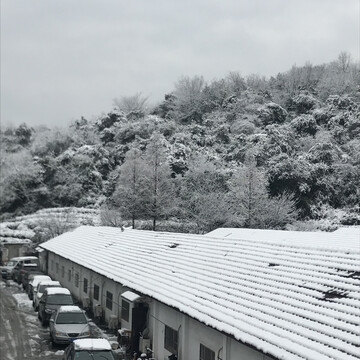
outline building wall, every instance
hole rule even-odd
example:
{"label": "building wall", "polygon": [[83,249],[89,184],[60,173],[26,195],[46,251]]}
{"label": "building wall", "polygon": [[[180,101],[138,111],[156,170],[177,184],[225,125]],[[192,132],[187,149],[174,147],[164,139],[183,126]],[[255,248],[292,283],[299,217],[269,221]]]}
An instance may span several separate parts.
{"label": "building wall", "polygon": [[26,245],[19,243],[4,243],[2,246],[2,257],[1,262],[6,262],[12,258],[17,257],[24,256],[25,253],[27,248]]}
{"label": "building wall", "polygon": [[[193,319],[177,310],[155,300],[148,298],[144,300],[149,304],[148,326],[152,340],[152,346],[156,360],[167,360],[171,352],[165,349],[165,326],[169,327],[178,332],[178,360],[199,359],[200,349],[201,344],[215,353],[215,359],[228,360],[271,360],[272,358],[241,343]],[[66,259],[60,257],[53,253],[49,253],[48,260],[48,273],[54,280],[58,280],[64,287],[68,288],[76,299],[84,305],[89,301],[95,316],[97,308],[101,307],[104,320],[116,327],[131,328],[131,314],[129,322],[121,321],[121,294],[129,289],[116,282]],[[98,299],[94,299],[94,291],[96,285],[98,289]],[[84,282],[87,278],[87,292],[84,291]],[[106,296],[107,292],[112,294],[112,301]]]}
{"label": "building wall", "polygon": [[233,339],[220,332],[205,325],[176,310],[161,303],[154,301],[151,307],[150,322],[152,333],[158,335],[153,337],[153,347],[157,360],[168,360],[168,357],[171,353],[164,348],[165,328],[166,325],[178,331],[178,360],[199,359],[200,351],[200,343],[215,353],[215,359],[230,360],[271,360],[272,358]]}

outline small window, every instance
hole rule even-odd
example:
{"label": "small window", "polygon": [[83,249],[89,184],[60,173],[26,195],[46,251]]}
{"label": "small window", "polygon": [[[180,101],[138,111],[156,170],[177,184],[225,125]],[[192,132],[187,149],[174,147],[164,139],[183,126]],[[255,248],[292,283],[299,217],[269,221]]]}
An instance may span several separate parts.
{"label": "small window", "polygon": [[200,345],[200,355],[199,360],[215,360],[215,352],[201,344]]}
{"label": "small window", "polygon": [[99,300],[99,286],[95,284],[94,285],[94,295],[93,295],[95,300]]}
{"label": "small window", "polygon": [[177,354],[178,346],[178,331],[175,330],[170,327],[165,325],[165,331],[164,348],[170,352],[174,354]]}
{"label": "small window", "polygon": [[88,291],[88,279],[86,278],[84,278],[83,283],[83,289],[84,293],[87,293]]}
{"label": "small window", "polygon": [[113,296],[113,294],[112,293],[107,291],[106,294],[106,308],[109,308],[107,309],[112,310]]}
{"label": "small window", "polygon": [[61,269],[61,275],[63,279],[65,276],[65,268],[63,265]]}
{"label": "small window", "polygon": [[71,282],[71,271],[69,268],[68,273],[68,281]]}
{"label": "small window", "polygon": [[128,322],[129,320],[130,307],[130,303],[128,301],[122,300],[121,311],[121,318],[124,320]]}
{"label": "small window", "polygon": [[75,287],[79,287],[79,274],[77,273],[75,273]]}
{"label": "small window", "polygon": [[55,261],[51,260],[51,269],[53,272],[54,268],[54,262]]}
{"label": "small window", "polygon": [[59,263],[56,263],[56,272],[58,275],[59,271]]}

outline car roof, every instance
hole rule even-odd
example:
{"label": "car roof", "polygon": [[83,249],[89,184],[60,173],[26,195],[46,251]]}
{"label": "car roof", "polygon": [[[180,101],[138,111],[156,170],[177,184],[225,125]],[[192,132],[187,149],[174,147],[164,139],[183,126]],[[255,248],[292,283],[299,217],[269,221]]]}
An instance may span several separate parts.
{"label": "car roof", "polygon": [[51,281],[51,280],[50,276],[47,275],[35,274],[34,273],[32,281],[30,282],[34,285],[36,285],[41,282],[44,281],[48,280]]}
{"label": "car roof", "polygon": [[83,310],[79,307],[74,305],[62,305],[64,306],[60,306],[60,308],[58,310],[59,313],[78,312],[81,312],[82,314]]}
{"label": "car roof", "polygon": [[34,263],[25,263],[24,262],[23,267],[38,267],[38,264]]}
{"label": "car roof", "polygon": [[88,339],[82,339],[74,340],[74,346],[75,350],[111,350],[111,346],[108,340],[107,339],[99,338],[95,339],[91,338],[86,338]]}
{"label": "car roof", "polygon": [[60,288],[61,286],[59,281],[55,281],[50,279],[48,280],[44,280],[40,281],[38,285],[40,286],[41,285],[59,285]]}
{"label": "car roof", "polygon": [[52,295],[61,294],[69,295],[71,294],[69,290],[70,289],[59,287],[53,287],[45,289],[45,293],[46,291],[48,295]]}
{"label": "car roof", "polygon": [[32,256],[25,256],[23,257],[15,257],[10,259],[9,261],[15,261],[30,260],[38,260],[38,257]]}

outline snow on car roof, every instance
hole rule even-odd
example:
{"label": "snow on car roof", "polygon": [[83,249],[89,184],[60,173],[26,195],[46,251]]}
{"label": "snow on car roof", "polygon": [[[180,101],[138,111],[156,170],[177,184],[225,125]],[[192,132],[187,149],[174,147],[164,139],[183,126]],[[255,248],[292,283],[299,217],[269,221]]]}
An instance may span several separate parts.
{"label": "snow on car roof", "polygon": [[82,309],[81,311],[80,307],[72,305],[63,305],[62,307],[61,305],[58,311],[61,312],[82,312]]}
{"label": "snow on car roof", "polygon": [[38,258],[34,256],[24,256],[22,257],[15,257],[10,259],[9,261],[15,261],[30,260],[38,260]]}
{"label": "snow on car roof", "polygon": [[48,295],[63,294],[70,294],[70,293],[69,289],[65,288],[57,287],[51,287],[53,288],[48,288],[44,291],[46,291]]}
{"label": "snow on car roof", "polygon": [[25,268],[28,267],[29,268],[34,267],[38,267],[38,264],[34,263],[27,263],[23,264],[24,269]]}
{"label": "snow on car roof", "polygon": [[48,280],[41,280],[38,285],[59,285],[59,287],[61,286],[59,281],[55,281],[50,279]]}
{"label": "snow on car roof", "polygon": [[36,287],[38,283],[42,282],[43,281],[48,280],[52,281],[51,280],[50,276],[44,275],[34,275],[34,276],[30,283],[33,287]]}
{"label": "snow on car roof", "polygon": [[275,235],[272,230],[259,237],[244,236],[238,237],[167,233],[106,227],[90,227],[81,227],[41,244],[43,248],[79,264],[113,280],[134,291],[151,297],[163,303],[178,309],[199,321],[277,358],[286,359],[357,359],[360,342],[358,335],[358,325],[360,321],[360,304],[358,291],[360,284],[360,247],[355,246],[356,242],[353,237],[343,244],[340,234],[334,241],[334,233],[319,233],[295,234],[289,231]]}
{"label": "snow on car roof", "polygon": [[87,339],[82,339],[74,340],[74,347],[76,351],[83,350],[90,350],[94,351],[99,350],[111,350],[111,346],[108,340],[100,338],[92,339],[93,338],[89,338]]}

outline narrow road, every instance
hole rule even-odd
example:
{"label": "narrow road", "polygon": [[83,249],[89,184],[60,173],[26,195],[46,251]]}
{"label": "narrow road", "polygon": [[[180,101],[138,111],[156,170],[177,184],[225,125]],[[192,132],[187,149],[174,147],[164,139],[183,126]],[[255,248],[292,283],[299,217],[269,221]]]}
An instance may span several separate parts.
{"label": "narrow road", "polygon": [[31,349],[29,336],[26,330],[26,321],[23,313],[17,311],[17,304],[13,298],[4,287],[0,287],[0,341],[0,347],[1,351],[0,356],[0,360],[7,360],[32,358],[33,354]]}
{"label": "narrow road", "polygon": [[10,286],[5,286],[5,282],[0,281],[0,360],[44,359],[51,360],[60,360],[62,352],[52,348],[49,336],[49,330],[41,326],[36,314],[33,310],[31,305],[31,301],[27,298],[27,294],[23,292],[19,286],[12,281]]}

